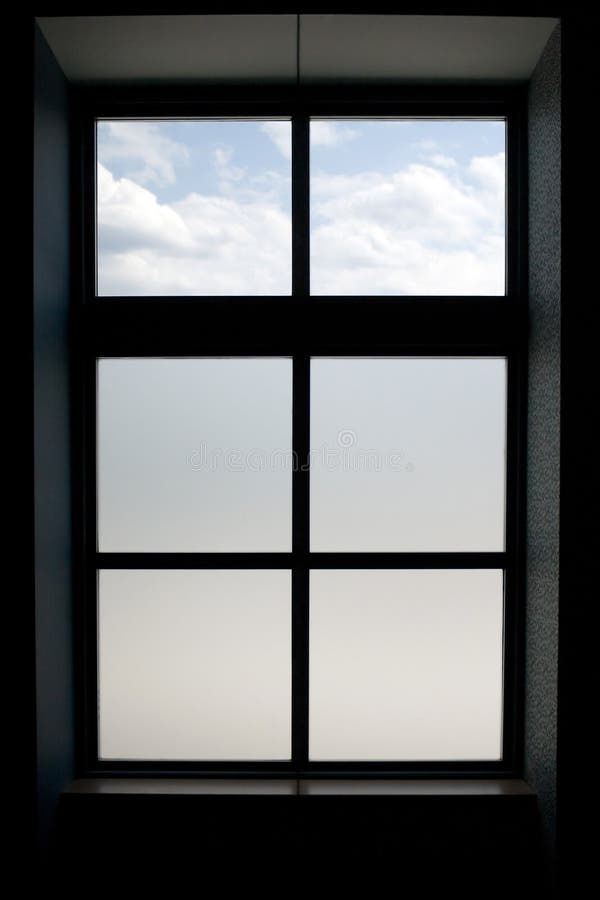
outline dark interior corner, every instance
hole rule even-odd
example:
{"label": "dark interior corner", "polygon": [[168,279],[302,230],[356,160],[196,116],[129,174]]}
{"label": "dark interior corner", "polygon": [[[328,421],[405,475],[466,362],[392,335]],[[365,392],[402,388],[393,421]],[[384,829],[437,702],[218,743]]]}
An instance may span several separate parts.
{"label": "dark interior corner", "polygon": [[[23,631],[19,717],[22,749],[17,841],[27,877],[53,878],[67,890],[80,890],[83,883],[109,886],[124,869],[129,885],[180,885],[212,875],[223,889],[273,888],[293,881],[308,888],[322,872],[330,884],[363,893],[365,886],[411,888],[422,896],[579,897],[590,875],[596,837],[584,812],[595,810],[589,727],[594,715],[590,700],[591,658],[583,637],[597,633],[597,604],[590,571],[598,533],[594,514],[591,418],[597,410],[597,374],[592,353],[594,286],[596,184],[590,130],[597,91],[596,51],[598,18],[577,12],[570,4],[533,4],[515,14],[559,18],[528,80],[529,280],[529,366],[528,377],[524,745],[519,781],[529,789],[473,792],[459,787],[401,793],[394,787],[360,795],[351,787],[312,796],[308,782],[258,792],[245,786],[234,792],[190,785],[168,791],[71,785],[84,774],[78,766],[77,699],[73,643],[78,597],[72,534],[78,526],[74,501],[72,424],[73,292],[71,160],[70,110],[73,89],[32,15],[22,15],[17,28],[25,67],[23,103],[17,121],[24,123],[23,178],[31,188],[33,223],[25,222],[24,235],[32,234],[32,300],[21,316],[23,347],[18,360],[25,390],[16,421],[24,421],[23,483],[27,485],[22,534],[26,586],[20,625]],[[444,14],[486,15],[474,3],[466,10],[443,10]]]}

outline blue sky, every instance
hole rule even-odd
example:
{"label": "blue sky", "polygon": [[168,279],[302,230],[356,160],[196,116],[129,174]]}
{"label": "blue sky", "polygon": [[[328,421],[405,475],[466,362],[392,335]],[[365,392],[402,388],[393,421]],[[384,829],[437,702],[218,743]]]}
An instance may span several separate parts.
{"label": "blue sky", "polygon": [[[421,120],[399,121],[329,120],[311,123],[311,288],[314,293],[467,294],[504,292],[504,122]],[[291,123],[284,121],[135,121],[99,122],[98,147],[99,294],[288,294],[291,286],[290,157]]]}

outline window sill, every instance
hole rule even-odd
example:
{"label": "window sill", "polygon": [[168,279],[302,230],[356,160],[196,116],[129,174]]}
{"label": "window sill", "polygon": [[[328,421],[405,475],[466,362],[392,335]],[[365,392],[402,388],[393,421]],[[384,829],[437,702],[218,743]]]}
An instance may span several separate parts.
{"label": "window sill", "polygon": [[403,796],[465,797],[470,796],[484,797],[501,796],[536,796],[524,780],[494,778],[476,779],[248,779],[144,778],[109,778],[78,778],[65,790],[64,795],[139,795],[150,796],[159,795],[182,796],[192,795],[251,796]]}

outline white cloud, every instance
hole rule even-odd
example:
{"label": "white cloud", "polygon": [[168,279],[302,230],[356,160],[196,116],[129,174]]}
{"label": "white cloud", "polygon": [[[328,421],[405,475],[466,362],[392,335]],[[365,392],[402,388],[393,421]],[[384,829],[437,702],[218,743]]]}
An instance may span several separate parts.
{"label": "white cloud", "polygon": [[347,227],[322,227],[313,233],[313,246],[318,247],[313,258],[311,289],[315,294],[416,294],[466,295],[473,294],[495,294],[502,291],[503,251],[505,242],[499,237],[483,239],[471,248],[439,249],[419,241],[414,241],[400,235],[393,235],[360,223],[349,223]]}
{"label": "white cloud", "polygon": [[440,153],[434,153],[427,156],[427,161],[436,166],[447,169],[454,169],[457,167],[457,163],[455,159]]}
{"label": "white cloud", "polygon": [[[312,291],[325,294],[424,293],[455,294],[502,293],[504,264],[504,154],[474,157],[467,166],[413,164],[393,173],[364,172],[353,175],[315,176],[311,182],[312,211]],[[218,147],[213,157],[219,190],[212,195],[193,193],[172,204],[160,203],[153,192],[127,178],[115,179],[105,167],[99,166],[99,285],[104,294],[286,294],[290,288],[291,250],[291,222],[282,205],[290,182],[279,174],[267,172],[253,177],[234,165],[231,148]]]}
{"label": "white cloud", "polygon": [[468,168],[469,174],[477,186],[474,192],[478,194],[481,201],[487,208],[494,228],[499,231],[504,229],[505,211],[505,193],[506,173],[505,156],[504,151],[491,156],[479,156],[472,159]]}
{"label": "white cloud", "polygon": [[461,179],[457,166],[446,167],[449,171],[422,164],[413,164],[392,174],[364,173],[352,176],[318,177],[312,183],[313,210],[311,288],[316,293],[385,293],[494,294],[503,292],[504,264],[504,174],[502,154],[495,157],[474,157]]}
{"label": "white cloud", "polygon": [[244,177],[246,170],[242,168],[230,165],[234,152],[231,147],[225,147],[221,146],[214,149],[213,154],[214,165],[218,176],[220,180],[229,181],[239,181]]}
{"label": "white cloud", "polygon": [[471,175],[479,181],[483,188],[492,192],[497,195],[504,192],[505,186],[505,156],[504,152],[500,152],[492,156],[474,157],[469,164],[469,171]]}
{"label": "white cloud", "polygon": [[140,184],[154,184],[161,186],[175,183],[176,177],[176,166],[188,164],[190,152],[186,146],[171,139],[162,132],[159,123],[132,121],[99,122],[98,139],[98,159],[101,164],[106,165],[113,161],[118,160],[128,163],[125,175]]}
{"label": "white cloud", "polygon": [[417,151],[419,156],[428,164],[441,168],[450,170],[458,168],[458,163],[455,158],[441,152],[438,142],[432,139],[423,139],[412,143],[413,148]]}
{"label": "white cloud", "polygon": [[[246,190],[241,200],[235,196],[209,196],[192,193],[177,203],[161,204],[151,191],[125,178],[115,179],[105,167],[99,166],[98,214],[99,230],[99,290],[102,295],[169,294],[278,294],[289,293],[290,284],[291,232],[289,218],[269,196]],[[227,166],[230,159],[221,158]]]}
{"label": "white cloud", "polygon": [[316,120],[311,123],[311,144],[314,146],[326,146],[330,147],[338,145],[354,139],[360,135],[360,132],[354,129],[349,126],[334,122],[322,120]]}
{"label": "white cloud", "polygon": [[412,239],[455,245],[473,238],[490,219],[490,211],[479,194],[464,187],[437,169],[420,164],[412,164],[405,169],[389,175],[375,173],[329,178],[321,175],[313,180],[312,189],[315,213],[323,220],[343,222],[351,220],[371,223],[375,227],[384,227],[394,233],[403,233]]}
{"label": "white cloud", "polygon": [[106,252],[121,251],[143,248],[169,248],[171,253],[187,252],[193,248],[194,241],[184,220],[172,207],[158,202],[156,196],[149,190],[126,178],[115,179],[105,167],[99,164],[97,173],[98,185],[98,223],[101,248]]}
{"label": "white cloud", "polygon": [[268,121],[261,124],[261,129],[273,142],[279,151],[287,160],[291,160],[291,123],[288,121]]}
{"label": "white cloud", "polygon": [[246,177],[246,169],[233,165],[232,161],[234,154],[233,148],[226,146],[219,146],[214,149],[212,155],[213,164],[217,180],[217,188],[219,193],[225,196],[231,195],[237,189],[239,184]]}

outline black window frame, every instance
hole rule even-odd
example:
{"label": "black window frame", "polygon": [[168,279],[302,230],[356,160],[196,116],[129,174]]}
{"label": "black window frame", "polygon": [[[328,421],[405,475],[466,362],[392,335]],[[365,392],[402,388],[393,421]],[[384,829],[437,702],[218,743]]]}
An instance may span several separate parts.
{"label": "black window frame", "polygon": [[[73,394],[77,412],[75,429],[77,553],[75,630],[76,634],[78,769],[79,775],[176,775],[234,777],[516,777],[522,774],[523,732],[524,560],[524,504],[527,338],[527,274],[526,95],[523,87],[266,88],[230,87],[79,89],[76,94],[73,140],[75,352]],[[291,553],[99,553],[96,548],[96,368],[98,357],[191,356],[284,356],[293,358],[293,448],[300,463],[308,459],[310,416],[310,360],[311,356],[499,356],[507,358],[506,551],[499,553],[314,553],[309,550],[309,472],[300,464],[293,473],[293,536]],[[308,760],[308,584],[310,568],[497,568],[504,570],[504,680],[503,753],[500,761],[396,762],[321,762]],[[101,568],[283,568],[292,570],[292,757],[289,762],[167,761],[113,761],[97,757],[97,571]],[[506,287],[505,296],[316,296],[309,293],[309,120],[317,118],[505,118],[507,125]],[[96,297],[95,123],[97,119],[140,118],[279,118],[292,120],[292,296]]]}

